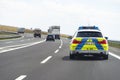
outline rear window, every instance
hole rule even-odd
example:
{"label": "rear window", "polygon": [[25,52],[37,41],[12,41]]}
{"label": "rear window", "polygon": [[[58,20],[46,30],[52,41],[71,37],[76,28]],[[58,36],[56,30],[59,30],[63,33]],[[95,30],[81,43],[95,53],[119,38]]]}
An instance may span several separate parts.
{"label": "rear window", "polygon": [[47,38],[53,38],[53,35],[48,35]]}
{"label": "rear window", "polygon": [[95,32],[86,31],[82,32],[78,32],[77,34],[77,37],[103,37],[101,33],[99,32]]}

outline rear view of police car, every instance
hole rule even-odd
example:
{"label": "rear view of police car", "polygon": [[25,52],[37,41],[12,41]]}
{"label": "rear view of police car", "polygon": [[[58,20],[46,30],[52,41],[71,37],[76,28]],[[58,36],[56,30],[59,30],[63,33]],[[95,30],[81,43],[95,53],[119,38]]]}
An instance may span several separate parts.
{"label": "rear view of police car", "polygon": [[70,59],[74,59],[76,55],[77,56],[82,57],[88,56],[89,58],[89,56],[96,57],[100,57],[104,59],[108,59],[108,43],[106,39],[107,38],[104,38],[101,32],[98,27],[94,26],[81,26],[83,27],[79,27],[78,31],[76,32],[71,41],[70,46]]}

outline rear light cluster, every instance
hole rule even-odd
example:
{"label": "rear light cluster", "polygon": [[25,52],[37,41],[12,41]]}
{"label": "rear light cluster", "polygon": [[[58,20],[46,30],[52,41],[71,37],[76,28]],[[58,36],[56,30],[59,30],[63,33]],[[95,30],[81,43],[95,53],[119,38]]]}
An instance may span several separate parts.
{"label": "rear light cluster", "polygon": [[103,41],[98,41],[99,44],[107,44],[107,41],[105,40],[101,40]]}
{"label": "rear light cluster", "polygon": [[[80,44],[82,42],[75,39],[71,42],[74,44]],[[107,40],[101,40],[103,41],[98,41],[99,44],[107,44]]]}
{"label": "rear light cluster", "polygon": [[79,41],[75,39],[74,39],[72,43],[75,44],[80,44],[82,42],[80,41]]}

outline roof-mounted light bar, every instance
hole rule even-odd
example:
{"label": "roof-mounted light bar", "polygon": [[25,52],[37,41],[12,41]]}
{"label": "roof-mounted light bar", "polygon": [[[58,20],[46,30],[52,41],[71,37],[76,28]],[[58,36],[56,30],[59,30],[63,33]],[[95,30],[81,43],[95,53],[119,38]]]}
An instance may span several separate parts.
{"label": "roof-mounted light bar", "polygon": [[80,26],[78,29],[78,30],[82,30],[87,29],[99,30],[99,28],[95,26]]}

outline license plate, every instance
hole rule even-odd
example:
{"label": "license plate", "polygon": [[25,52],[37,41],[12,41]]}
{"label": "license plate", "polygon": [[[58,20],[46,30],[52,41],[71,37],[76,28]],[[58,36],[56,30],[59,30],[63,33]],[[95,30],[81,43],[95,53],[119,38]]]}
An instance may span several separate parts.
{"label": "license plate", "polygon": [[92,48],[87,48],[87,50],[95,50]]}
{"label": "license plate", "polygon": [[94,43],[92,42],[87,42],[86,45],[94,45]]}

